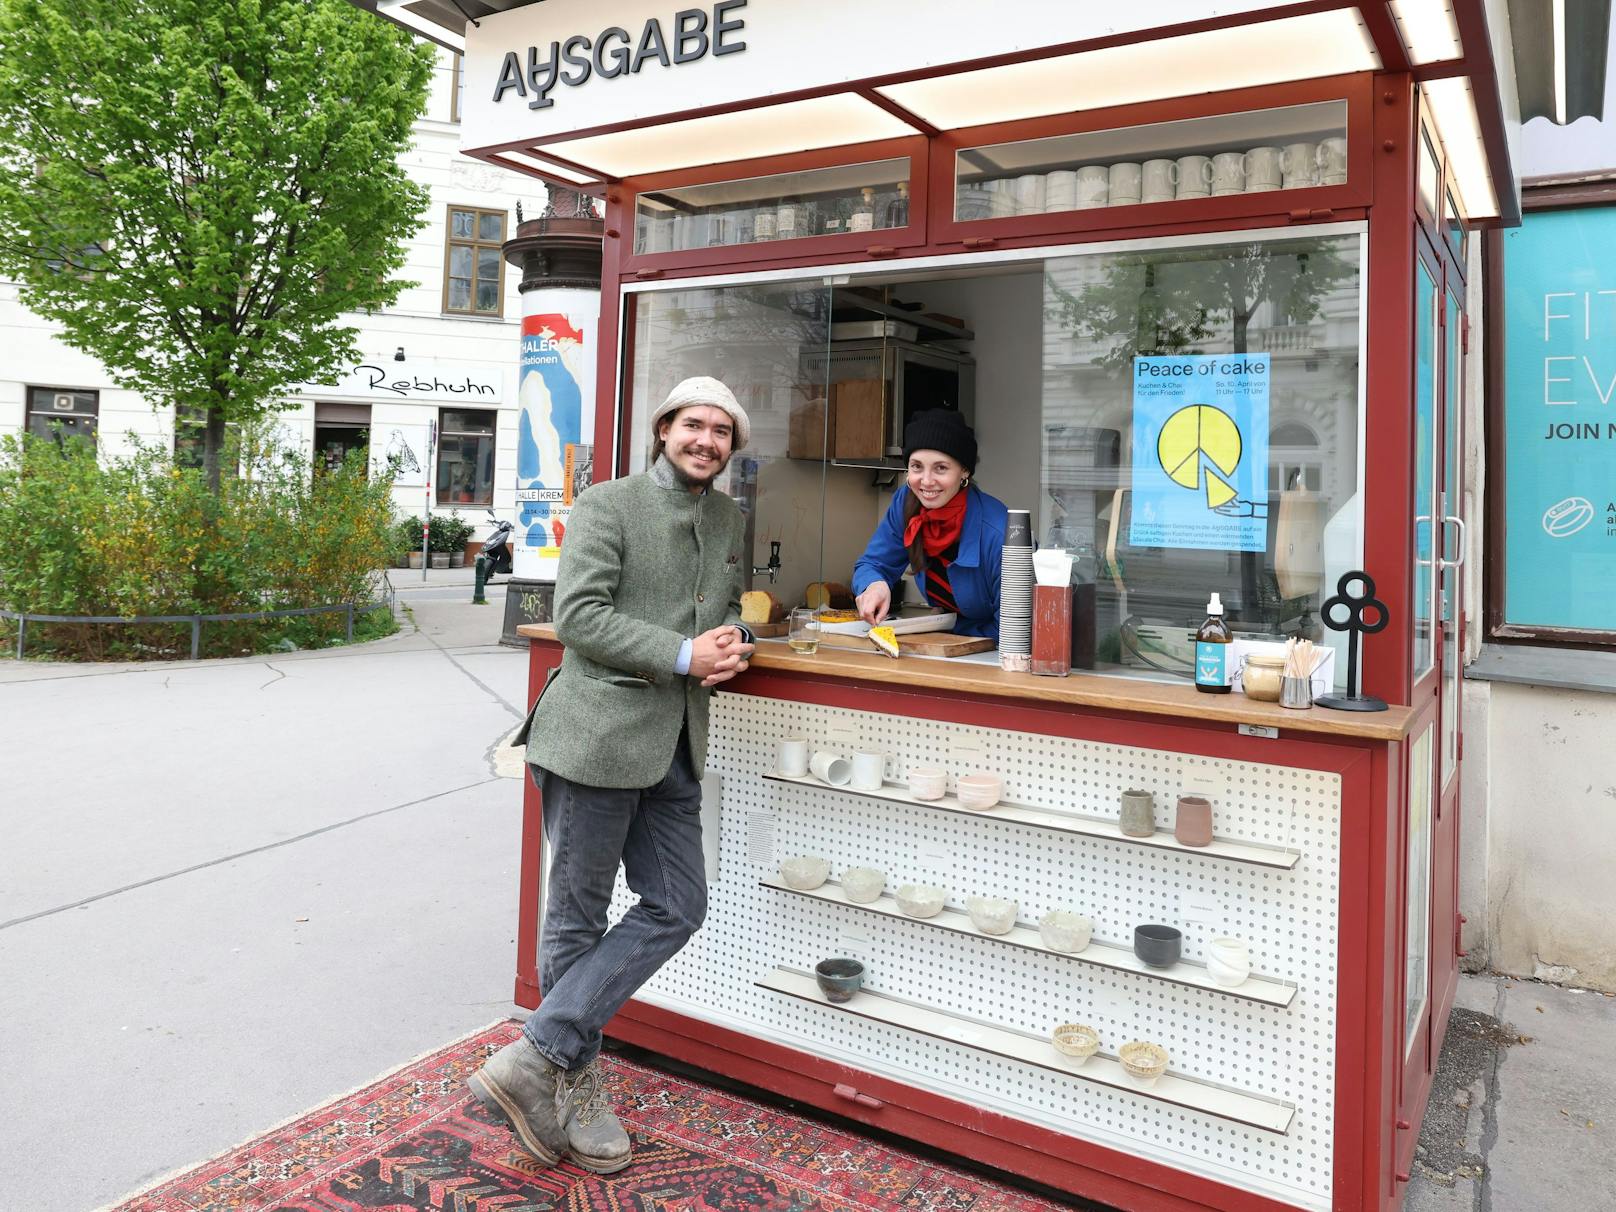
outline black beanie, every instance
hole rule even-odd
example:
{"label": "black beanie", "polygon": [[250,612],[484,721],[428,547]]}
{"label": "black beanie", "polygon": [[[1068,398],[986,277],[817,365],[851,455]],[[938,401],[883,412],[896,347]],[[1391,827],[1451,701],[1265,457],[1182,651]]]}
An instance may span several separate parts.
{"label": "black beanie", "polygon": [[974,432],[958,411],[947,409],[934,409],[919,413],[907,424],[904,433],[903,454],[906,461],[916,450],[934,450],[942,452],[961,464],[967,473],[974,473],[978,454],[977,441]]}

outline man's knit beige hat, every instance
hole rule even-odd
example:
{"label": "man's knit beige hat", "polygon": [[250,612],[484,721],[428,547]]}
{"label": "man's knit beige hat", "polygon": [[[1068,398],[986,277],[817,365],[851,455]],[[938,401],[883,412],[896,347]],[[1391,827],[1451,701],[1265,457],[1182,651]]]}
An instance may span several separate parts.
{"label": "man's knit beige hat", "polygon": [[728,387],[717,379],[705,376],[696,376],[684,380],[675,386],[651,417],[651,431],[654,437],[661,420],[686,407],[705,405],[720,408],[730,416],[734,425],[734,440],[731,449],[737,451],[748,445],[750,437],[750,424],[748,416]]}

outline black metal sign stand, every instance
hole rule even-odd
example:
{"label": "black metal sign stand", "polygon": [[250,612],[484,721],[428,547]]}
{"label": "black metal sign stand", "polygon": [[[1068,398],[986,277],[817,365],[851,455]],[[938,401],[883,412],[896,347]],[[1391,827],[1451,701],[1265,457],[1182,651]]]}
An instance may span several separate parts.
{"label": "black metal sign stand", "polygon": [[[1360,695],[1360,655],[1363,635],[1378,633],[1389,624],[1389,614],[1385,604],[1376,598],[1374,581],[1365,571],[1355,570],[1343,574],[1338,581],[1336,595],[1326,600],[1320,613],[1324,624],[1332,630],[1348,633],[1348,658],[1347,691],[1345,695],[1331,694],[1315,699],[1317,706],[1338,710],[1371,712],[1387,710],[1387,703],[1379,697]],[[1362,594],[1353,594],[1348,587],[1355,581],[1362,583]],[[1337,608],[1345,611],[1344,620],[1336,621]],[[1376,616],[1373,622],[1365,622],[1365,615],[1371,611]]]}

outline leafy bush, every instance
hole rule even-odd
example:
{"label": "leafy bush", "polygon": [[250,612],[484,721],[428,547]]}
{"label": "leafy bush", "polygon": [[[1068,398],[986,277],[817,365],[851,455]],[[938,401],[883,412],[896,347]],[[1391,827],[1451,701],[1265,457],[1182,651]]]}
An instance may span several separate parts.
{"label": "leafy bush", "polygon": [[[175,466],[167,450],[142,448],[101,464],[89,444],[10,437],[0,441],[0,606],[29,613],[122,616],[243,612],[371,601],[376,570],[394,543],[390,477],[368,473],[360,451],[339,469],[313,474],[305,457],[264,444],[250,427],[237,437],[227,465],[240,468],[213,497],[200,471]],[[187,624],[120,625],[30,624],[29,651],[89,659],[190,654]],[[227,655],[259,650],[287,635],[293,620],[203,624],[204,654]],[[342,613],[296,619],[296,631],[310,644],[343,635]]]}

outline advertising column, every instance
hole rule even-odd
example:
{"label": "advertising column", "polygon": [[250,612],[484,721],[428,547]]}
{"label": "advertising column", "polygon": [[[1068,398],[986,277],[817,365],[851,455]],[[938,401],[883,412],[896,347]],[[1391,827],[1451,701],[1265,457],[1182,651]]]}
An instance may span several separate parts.
{"label": "advertising column", "polygon": [[549,205],[541,219],[519,223],[516,238],[504,245],[505,259],[522,269],[523,322],[521,339],[515,523],[512,578],[508,584],[502,642],[525,647],[515,630],[519,624],[551,621],[555,580],[573,501],[593,480],[595,373],[600,307],[599,282],[603,225],[587,197],[552,185]]}

